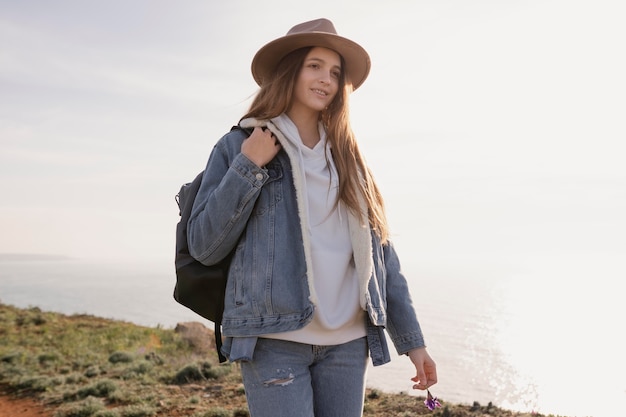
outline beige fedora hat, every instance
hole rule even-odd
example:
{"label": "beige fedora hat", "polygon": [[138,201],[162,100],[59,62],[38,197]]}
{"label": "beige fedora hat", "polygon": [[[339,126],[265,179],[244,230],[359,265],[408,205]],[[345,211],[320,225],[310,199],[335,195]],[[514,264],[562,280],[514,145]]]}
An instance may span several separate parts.
{"label": "beige fedora hat", "polygon": [[296,25],[288,31],[286,35],[268,43],[259,50],[254,57],[251,66],[253,76],[258,85],[262,85],[264,80],[268,78],[275,69],[281,59],[291,52],[304,47],[317,46],[334,50],[342,56],[345,62],[347,78],[355,90],[364,82],[369,73],[371,65],[368,53],[359,44],[338,35],[332,22],[327,19],[317,19]]}

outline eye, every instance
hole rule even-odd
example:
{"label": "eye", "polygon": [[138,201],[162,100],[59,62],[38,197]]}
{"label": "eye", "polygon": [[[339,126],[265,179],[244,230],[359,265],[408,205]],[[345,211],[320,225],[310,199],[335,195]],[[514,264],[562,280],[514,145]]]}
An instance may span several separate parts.
{"label": "eye", "polygon": [[341,72],[339,71],[334,71],[331,73],[334,78],[339,79],[341,75]]}

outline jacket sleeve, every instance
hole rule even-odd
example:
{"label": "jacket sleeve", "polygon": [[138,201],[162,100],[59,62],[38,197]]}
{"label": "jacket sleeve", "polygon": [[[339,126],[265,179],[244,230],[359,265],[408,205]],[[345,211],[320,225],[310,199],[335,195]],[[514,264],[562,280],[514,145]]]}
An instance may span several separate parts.
{"label": "jacket sleeve", "polygon": [[401,269],[399,258],[393,245],[390,241],[383,246],[383,252],[386,277],[386,292],[387,330],[396,349],[399,354],[404,354],[415,348],[425,347],[425,342],[412,300],[407,281]]}
{"label": "jacket sleeve", "polygon": [[267,172],[258,167],[240,152],[241,144],[246,136],[242,131],[233,131],[220,139],[211,152],[198,193],[195,199],[188,225],[188,241],[190,253],[194,258],[206,265],[216,264],[228,255],[235,246],[244,229],[253,209],[262,187],[268,178]]}

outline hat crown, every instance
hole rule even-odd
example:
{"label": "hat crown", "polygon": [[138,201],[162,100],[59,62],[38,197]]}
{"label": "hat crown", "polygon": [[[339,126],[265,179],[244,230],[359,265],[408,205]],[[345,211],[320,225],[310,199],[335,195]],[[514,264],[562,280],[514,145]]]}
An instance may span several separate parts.
{"label": "hat crown", "polygon": [[299,24],[291,28],[287,33],[287,35],[291,35],[296,34],[318,32],[327,33],[337,35],[337,32],[333,24],[330,20],[322,18]]}

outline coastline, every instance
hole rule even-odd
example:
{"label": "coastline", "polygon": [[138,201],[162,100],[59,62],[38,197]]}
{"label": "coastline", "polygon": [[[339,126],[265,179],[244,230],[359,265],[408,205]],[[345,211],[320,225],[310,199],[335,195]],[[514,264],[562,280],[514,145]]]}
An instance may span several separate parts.
{"label": "coastline", "polygon": [[[0,332],[3,336],[0,345],[0,384],[5,399],[18,397],[32,405],[39,403],[44,407],[37,410],[40,416],[69,417],[77,413],[76,408],[94,407],[94,413],[84,412],[80,415],[122,417],[130,415],[181,417],[229,416],[240,417],[248,415],[237,365],[217,365],[217,357],[212,344],[213,332],[199,323],[180,324],[174,329],[152,328],[121,321],[86,315],[67,315],[43,311],[35,307],[24,309],[0,303]],[[541,417],[538,413],[522,413],[501,409],[491,403],[466,405],[449,403],[443,398],[443,407],[432,412],[425,407],[423,396],[412,396],[405,393],[386,393],[368,387],[363,416],[380,417],[418,415],[432,415],[464,417],[488,414],[495,417]],[[199,378],[194,377],[194,369],[201,369]],[[112,410],[108,415],[95,410]],[[143,410],[128,414],[130,409]]]}

